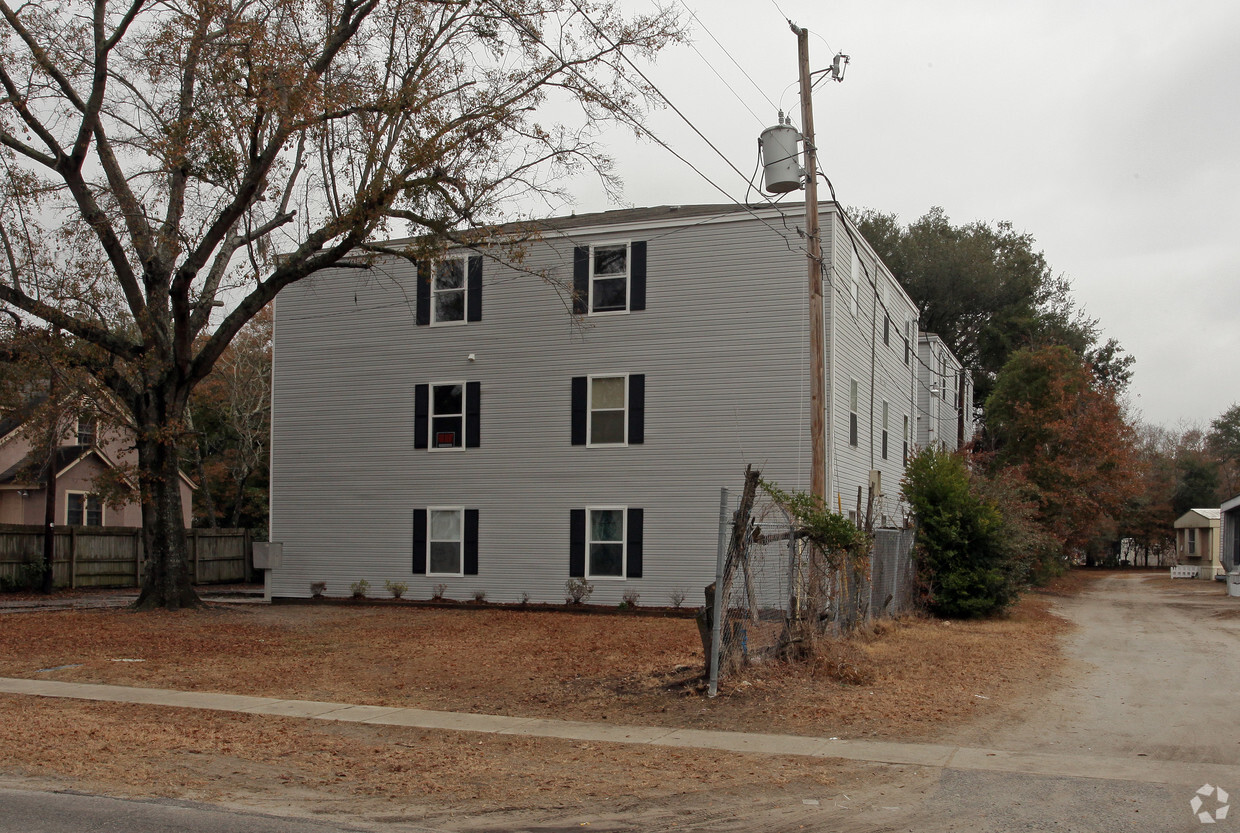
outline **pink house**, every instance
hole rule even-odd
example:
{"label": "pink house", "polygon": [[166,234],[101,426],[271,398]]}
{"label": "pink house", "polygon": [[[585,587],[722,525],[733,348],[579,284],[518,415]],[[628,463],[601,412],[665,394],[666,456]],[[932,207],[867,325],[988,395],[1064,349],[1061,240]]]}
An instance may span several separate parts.
{"label": "pink house", "polygon": [[[96,493],[97,478],[136,462],[136,453],[129,430],[101,429],[93,418],[79,417],[69,425],[54,456],[56,478],[55,521],[56,525],[81,526],[141,527],[141,511],[135,483],[130,485],[130,498],[118,507],[106,504]],[[48,462],[46,453],[35,447],[21,417],[11,415],[0,419],[0,524],[43,525],[45,516]],[[185,526],[191,526],[193,484],[182,474],[181,496]]]}

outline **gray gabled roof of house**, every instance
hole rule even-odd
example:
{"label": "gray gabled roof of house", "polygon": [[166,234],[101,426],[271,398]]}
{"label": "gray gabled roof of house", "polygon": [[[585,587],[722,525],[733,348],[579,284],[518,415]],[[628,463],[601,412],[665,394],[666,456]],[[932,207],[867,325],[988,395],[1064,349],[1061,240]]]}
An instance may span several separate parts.
{"label": "gray gabled roof of house", "polygon": [[1187,511],[1174,522],[1174,528],[1199,528],[1213,526],[1212,522],[1220,521],[1220,508],[1195,508]]}

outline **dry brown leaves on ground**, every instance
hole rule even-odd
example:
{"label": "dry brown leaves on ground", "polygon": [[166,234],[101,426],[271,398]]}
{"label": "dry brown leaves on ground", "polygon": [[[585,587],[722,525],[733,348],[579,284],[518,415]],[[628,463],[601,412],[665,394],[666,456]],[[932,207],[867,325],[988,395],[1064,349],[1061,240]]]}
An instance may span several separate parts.
{"label": "dry brown leaves on ground", "polygon": [[1055,665],[1055,633],[1064,623],[1048,613],[1048,598],[1034,593],[1005,618],[978,622],[943,622],[923,617],[884,622],[851,640],[847,650],[856,674],[841,674],[826,661],[806,666],[771,661],[752,665],[722,684],[720,698],[706,700],[697,681],[703,664],[696,624],[687,619],[565,614],[504,609],[464,610],[351,606],[218,607],[205,612],[73,611],[5,616],[0,637],[0,675],[527,716],[822,735],[909,737],[964,718]]}
{"label": "dry brown leaves on ground", "polygon": [[[723,684],[719,698],[706,699],[698,679],[703,662],[696,624],[688,619],[552,613],[493,608],[469,610],[352,606],[221,606],[198,612],[73,611],[17,614],[0,617],[0,675],[541,717],[846,737],[923,738],[1011,701],[1058,665],[1058,634],[1067,625],[1049,613],[1050,596],[1032,593],[1006,619],[948,623],[921,617],[882,623],[842,645],[828,646],[824,660],[811,665],[754,664]],[[437,808],[554,805],[604,795],[635,795],[736,788],[738,784],[822,783],[841,773],[833,764],[753,756],[338,724],[138,706],[73,702],[11,696],[0,698],[0,773],[69,780],[90,789],[217,800],[248,795],[254,801],[372,802],[424,802]]]}

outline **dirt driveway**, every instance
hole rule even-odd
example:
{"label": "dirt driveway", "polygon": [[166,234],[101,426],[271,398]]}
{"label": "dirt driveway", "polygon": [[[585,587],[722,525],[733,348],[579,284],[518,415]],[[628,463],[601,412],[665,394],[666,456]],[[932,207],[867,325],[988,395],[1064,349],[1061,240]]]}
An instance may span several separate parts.
{"label": "dirt driveway", "polygon": [[946,735],[956,743],[1045,752],[1148,757],[1155,760],[1240,766],[1240,724],[1237,719],[1240,702],[1240,598],[1228,597],[1222,583],[1171,579],[1162,574],[1120,572],[1102,576],[1078,594],[1057,598],[1054,609],[1078,626],[1066,636],[1067,681],[1051,693],[1024,698],[1007,714],[995,714]]}

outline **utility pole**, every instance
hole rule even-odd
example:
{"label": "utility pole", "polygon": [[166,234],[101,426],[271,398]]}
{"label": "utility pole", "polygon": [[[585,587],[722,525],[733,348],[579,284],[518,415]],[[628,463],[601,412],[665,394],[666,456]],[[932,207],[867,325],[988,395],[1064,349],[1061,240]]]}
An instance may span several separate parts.
{"label": "utility pole", "polygon": [[809,248],[808,263],[810,343],[812,462],[811,493],[827,507],[827,453],[825,407],[825,375],[822,256],[816,179],[817,168],[809,61],[808,29],[789,23],[797,37],[802,118],[802,130],[805,161],[806,227]]}

